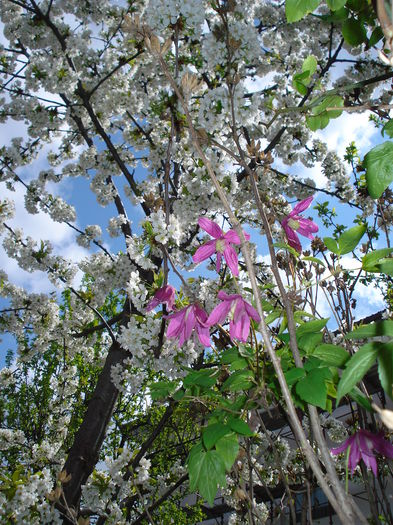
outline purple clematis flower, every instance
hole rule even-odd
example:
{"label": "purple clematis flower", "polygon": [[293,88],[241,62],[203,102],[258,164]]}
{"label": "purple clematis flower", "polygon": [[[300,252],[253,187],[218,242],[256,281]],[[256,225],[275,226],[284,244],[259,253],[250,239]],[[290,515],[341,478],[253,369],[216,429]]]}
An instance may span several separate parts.
{"label": "purple clematis flower", "polygon": [[[200,262],[208,258],[215,253],[217,254],[216,263],[216,269],[219,273],[221,266],[222,254],[233,275],[237,277],[239,273],[238,264],[238,256],[232,244],[240,245],[240,239],[237,233],[233,230],[224,233],[220,227],[213,221],[202,216],[198,221],[199,226],[215,239],[207,242],[198,248],[193,256],[193,262]],[[245,238],[249,241],[250,235],[244,232]]]}
{"label": "purple clematis flower", "polygon": [[204,347],[211,347],[209,328],[206,323],[207,317],[207,313],[200,307],[196,304],[192,304],[180,310],[175,312],[165,318],[170,319],[166,335],[169,338],[178,338],[180,347],[190,338],[193,330],[195,330],[199,340]]}
{"label": "purple clematis flower", "polygon": [[148,304],[146,308],[146,313],[152,310],[160,304],[165,303],[167,306],[168,311],[174,310],[173,309],[175,294],[175,288],[170,285],[166,285],[155,292],[154,296]]}
{"label": "purple clematis flower", "polygon": [[393,445],[384,439],[382,432],[375,434],[365,430],[361,429],[348,438],[340,447],[331,449],[332,454],[338,454],[345,451],[349,446],[350,448],[348,465],[352,474],[362,458],[367,468],[371,468],[375,476],[377,476],[377,463],[375,455],[375,452],[380,454],[388,458],[393,458]]}
{"label": "purple clematis flower", "polygon": [[229,314],[230,320],[230,334],[231,338],[235,338],[243,342],[247,340],[250,328],[250,317],[259,323],[261,319],[256,310],[238,294],[230,295],[221,290],[218,294],[218,298],[223,301],[213,309],[206,323],[209,326],[222,322]]}
{"label": "purple clematis flower", "polygon": [[313,200],[313,196],[311,196],[299,202],[289,214],[286,218],[284,218],[281,224],[286,234],[288,240],[288,244],[301,254],[302,247],[298,235],[298,233],[312,240],[314,238],[312,234],[317,232],[319,228],[312,220],[303,218],[300,214],[308,208]]}

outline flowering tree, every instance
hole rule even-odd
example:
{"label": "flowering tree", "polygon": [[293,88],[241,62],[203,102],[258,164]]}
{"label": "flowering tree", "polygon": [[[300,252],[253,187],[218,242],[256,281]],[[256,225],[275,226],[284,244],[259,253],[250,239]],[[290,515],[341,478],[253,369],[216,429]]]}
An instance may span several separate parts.
{"label": "flowering tree", "polygon": [[[15,338],[17,349],[0,373],[1,454],[0,509],[1,523],[175,523],[194,524],[216,514],[207,506],[221,493],[232,523],[272,523],[281,513],[291,522],[311,523],[316,499],[322,493],[342,524],[393,523],[388,496],[393,450],[388,433],[393,428],[391,411],[385,405],[393,395],[392,251],[391,247],[393,158],[391,107],[391,22],[389,2],[360,0],[255,1],[251,0],[144,0],[85,2],[74,0],[4,0],[0,8],[5,31],[1,49],[2,119],[6,126],[21,123],[0,151],[2,192],[0,225],[5,253],[27,272],[45,272],[55,291],[40,294],[17,286],[1,272],[1,329]],[[28,214],[42,214],[72,231],[84,257],[68,257],[45,239],[27,237],[13,217],[12,195],[22,196]],[[362,154],[350,143],[343,159],[326,145],[332,119],[367,111],[380,137]],[[385,309],[359,325],[356,307],[360,286],[380,290]],[[351,496],[349,477],[366,491],[367,509]],[[312,168],[318,178],[298,176],[296,170]],[[90,191],[102,207],[102,213],[94,212]],[[376,382],[368,378],[374,367],[378,372]],[[345,422],[337,418],[348,407]]]}

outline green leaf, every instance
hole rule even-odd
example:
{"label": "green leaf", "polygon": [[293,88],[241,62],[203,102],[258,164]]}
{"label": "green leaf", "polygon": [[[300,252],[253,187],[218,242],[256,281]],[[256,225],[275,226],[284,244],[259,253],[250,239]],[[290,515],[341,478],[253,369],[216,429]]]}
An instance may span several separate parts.
{"label": "green leaf", "polygon": [[313,55],[309,55],[304,61],[302,65],[302,71],[304,72],[308,72],[309,76],[311,76],[316,72],[317,68],[317,60],[315,56]]}
{"label": "green leaf", "polygon": [[350,357],[349,353],[342,347],[331,344],[321,344],[316,348],[312,354],[315,358],[316,357],[326,364],[330,366],[343,367]]}
{"label": "green leaf", "polygon": [[289,23],[298,21],[302,18],[309,13],[314,11],[320,4],[320,0],[286,0],[285,7],[287,20]]}
{"label": "green leaf", "polygon": [[345,339],[363,339],[375,337],[388,336],[393,337],[393,320],[386,320],[378,321],[374,323],[367,324],[360,326],[354,330],[345,335]]}
{"label": "green leaf", "polygon": [[390,259],[384,259],[382,260],[376,265],[378,269],[378,272],[383,273],[390,276],[393,276],[393,258],[388,258]]}
{"label": "green leaf", "polygon": [[368,192],[373,199],[378,199],[393,180],[393,142],[387,141],[375,147],[365,155],[363,164],[366,171],[366,179]]}
{"label": "green leaf", "polygon": [[348,394],[349,396],[361,406],[371,413],[373,413],[373,410],[370,402],[368,398],[363,394],[359,388],[355,386]]}
{"label": "green leaf", "polygon": [[204,429],[202,438],[205,446],[208,450],[212,448],[216,443],[220,439],[227,434],[230,433],[230,429],[225,425],[221,423],[214,423],[209,425]]}
{"label": "green leaf", "polygon": [[368,43],[369,47],[372,47],[378,43],[383,37],[383,32],[380,26],[377,26],[373,31],[371,35]]}
{"label": "green leaf", "polygon": [[222,386],[222,390],[229,390],[233,392],[243,390],[247,390],[253,386],[254,384],[253,380],[254,376],[252,370],[238,370],[230,375],[230,377],[224,382]]}
{"label": "green leaf", "polygon": [[354,18],[349,18],[343,23],[342,28],[342,32],[344,40],[351,46],[357,46],[363,43],[367,38],[367,33],[365,28],[363,24],[358,20]]}
{"label": "green leaf", "polygon": [[336,11],[340,9],[345,6],[346,2],[346,0],[327,0],[328,7],[333,11]]}
{"label": "green leaf", "polygon": [[378,272],[378,268],[376,265],[388,255],[393,252],[393,248],[383,248],[385,249],[376,250],[371,252],[363,257],[362,262],[362,269],[366,271],[373,272]]}
{"label": "green leaf", "polygon": [[380,381],[383,388],[386,394],[393,400],[393,343],[385,343],[380,349],[377,357],[378,363],[378,372]]}
{"label": "green leaf", "polygon": [[206,452],[202,449],[189,455],[188,465],[190,490],[192,492],[198,489],[202,497],[206,499],[210,505],[213,505],[217,490],[219,486],[225,487],[226,483],[225,464],[219,453],[215,450],[210,450]]}
{"label": "green leaf", "polygon": [[325,381],[331,377],[331,374],[328,368],[316,368],[307,373],[306,377],[296,384],[296,392],[299,396],[305,402],[324,409],[326,408],[327,392],[327,387]]}
{"label": "green leaf", "polygon": [[227,471],[230,471],[234,463],[239,452],[239,448],[238,439],[236,434],[232,433],[223,437],[215,443],[215,447],[217,452],[221,458],[224,464]]}
{"label": "green leaf", "polygon": [[282,313],[282,311],[280,310],[274,310],[274,311],[267,315],[265,319],[266,324],[268,325],[273,322],[277,319],[281,317]]}
{"label": "green leaf", "polygon": [[284,373],[286,381],[288,385],[288,386],[292,386],[294,384],[300,379],[304,378],[306,374],[305,370],[302,368],[291,368],[286,372]]}
{"label": "green leaf", "polygon": [[239,355],[238,351],[236,347],[231,347],[233,348],[230,348],[224,352],[221,358],[221,362],[224,364],[229,364],[238,359]]}
{"label": "green leaf", "polygon": [[192,371],[188,373],[188,375],[184,378],[183,383],[185,387],[188,387],[196,385],[202,387],[209,388],[216,384],[216,379],[215,375],[217,370],[210,370],[212,369],[207,370],[203,369],[205,370]]}
{"label": "green leaf", "polygon": [[356,247],[365,233],[367,228],[365,224],[361,224],[363,225],[358,225],[353,227],[341,234],[338,240],[339,251],[340,255],[343,255],[353,251]]}
{"label": "green leaf", "polygon": [[307,257],[302,257],[302,261],[308,261],[313,262],[324,267],[325,267],[325,263],[321,260],[318,258],[311,256],[305,256]]}
{"label": "green leaf", "polygon": [[178,383],[177,381],[158,381],[149,385],[150,395],[153,400],[156,400],[166,398],[176,390]]}
{"label": "green leaf", "polygon": [[305,323],[300,326],[296,329],[296,334],[297,338],[301,338],[304,334],[320,332],[326,325],[329,320],[329,318],[324,318],[326,319],[319,319],[305,322]]}
{"label": "green leaf", "polygon": [[283,249],[291,253],[295,258],[299,255],[297,251],[293,248],[287,244],[283,242],[277,242],[272,245],[275,247]]}
{"label": "green leaf", "polygon": [[374,363],[378,354],[379,346],[376,342],[371,342],[361,347],[348,361],[337,388],[337,405],[341,398],[353,389],[358,382],[361,381],[364,376]]}
{"label": "green leaf", "polygon": [[[330,119],[336,118],[340,116],[342,112],[340,109],[329,109],[332,108],[341,107],[345,104],[342,98],[336,95],[328,95],[323,98],[321,102],[317,103],[312,101],[309,107],[311,111],[311,115],[306,117],[306,121],[309,128],[313,131],[320,129],[324,129],[328,124]],[[317,100],[321,100],[319,96]]]}
{"label": "green leaf", "polygon": [[308,353],[312,352],[317,345],[322,342],[323,338],[323,334],[320,332],[316,332],[318,333],[312,333],[304,334],[302,337],[298,338],[298,342],[299,348],[308,354]]}
{"label": "green leaf", "polygon": [[328,237],[324,237],[323,240],[324,244],[326,245],[327,249],[331,251],[332,253],[337,254],[339,253],[339,250],[338,245],[335,239]]}
{"label": "green leaf", "polygon": [[384,125],[381,131],[382,135],[383,137],[385,133],[391,138],[393,137],[393,119],[391,119]]}
{"label": "green leaf", "polygon": [[230,370],[233,371],[242,370],[246,368],[247,368],[248,364],[247,360],[241,357],[239,357],[239,358],[233,361],[230,365]]}
{"label": "green leaf", "polygon": [[229,425],[232,430],[238,434],[244,435],[249,437],[254,435],[254,434],[249,427],[247,423],[242,420],[238,418],[231,418],[228,422]]}

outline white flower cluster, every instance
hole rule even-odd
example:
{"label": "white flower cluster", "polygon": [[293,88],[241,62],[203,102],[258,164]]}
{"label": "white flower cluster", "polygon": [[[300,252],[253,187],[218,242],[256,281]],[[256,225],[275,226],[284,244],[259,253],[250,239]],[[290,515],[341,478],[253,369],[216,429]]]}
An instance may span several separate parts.
{"label": "white flower cluster", "polygon": [[170,25],[175,25],[181,16],[187,27],[196,35],[200,34],[204,22],[205,12],[205,2],[201,0],[150,0],[146,10],[144,22],[154,29],[159,30],[164,30]]}
{"label": "white flower cluster", "polygon": [[149,479],[149,470],[151,466],[151,462],[150,460],[146,458],[142,458],[139,463],[138,467],[136,469],[136,473],[137,475],[135,481],[136,484],[142,484],[146,483]]}
{"label": "white flower cluster", "polygon": [[26,438],[24,434],[21,430],[15,430],[4,428],[0,428],[0,450],[7,450],[11,448],[25,443],[26,442]]}
{"label": "white flower cluster", "polygon": [[13,201],[7,198],[3,200],[0,200],[0,233],[3,231],[4,227],[3,222],[13,218],[15,211],[15,206]]}
{"label": "white flower cluster", "polygon": [[10,520],[17,525],[61,525],[63,521],[60,516],[60,514],[46,497],[53,489],[53,478],[49,469],[45,468],[39,473],[21,478],[21,482],[16,488],[15,494],[8,500],[4,492],[0,492],[0,520],[4,523],[10,523]]}
{"label": "white flower cluster", "polygon": [[353,187],[350,183],[350,179],[346,173],[345,167],[336,152],[329,151],[322,163],[322,170],[328,181],[328,189],[334,188],[339,191],[341,197],[344,199],[350,200],[354,198],[354,191]]}
{"label": "white flower cluster", "polygon": [[135,235],[127,236],[127,252],[130,257],[132,261],[140,267],[147,270],[155,269],[155,266],[150,259],[144,254],[145,244],[141,238]]}
{"label": "white flower cluster", "polygon": [[161,209],[156,212],[151,213],[148,219],[151,224],[154,234],[155,240],[162,244],[166,244],[170,241],[172,241],[177,245],[179,245],[182,239],[183,235],[182,227],[176,216],[171,215],[168,226],[166,223],[166,217],[164,211]]}
{"label": "white flower cluster", "polygon": [[129,358],[124,361],[122,365],[118,363],[111,368],[111,379],[113,383],[120,392],[126,394],[134,395],[141,391],[141,388],[146,379],[146,372],[140,368],[136,368],[133,359]]}
{"label": "white flower cluster", "polygon": [[145,318],[144,322],[139,322],[132,316],[126,327],[122,327],[118,340],[123,348],[130,351],[134,357],[140,365],[146,364],[152,357],[152,348],[158,345],[158,338],[161,326],[161,320],[148,315]]}
{"label": "white flower cluster", "polygon": [[76,238],[77,244],[85,248],[89,248],[92,241],[97,240],[101,237],[102,233],[102,228],[98,225],[87,225],[85,229],[84,233],[81,234]]}
{"label": "white flower cluster", "polygon": [[119,216],[110,218],[107,230],[112,238],[118,237],[121,233],[121,227],[128,222],[128,219],[123,215],[119,215]]}

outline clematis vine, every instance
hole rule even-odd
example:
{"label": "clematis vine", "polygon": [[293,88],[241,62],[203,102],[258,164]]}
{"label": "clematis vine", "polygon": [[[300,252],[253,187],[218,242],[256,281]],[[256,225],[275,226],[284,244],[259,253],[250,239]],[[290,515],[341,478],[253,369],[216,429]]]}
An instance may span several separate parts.
{"label": "clematis vine", "polygon": [[361,429],[351,436],[339,447],[331,449],[331,453],[336,455],[345,451],[348,447],[350,448],[348,465],[352,474],[362,458],[367,468],[371,468],[375,477],[377,476],[377,461],[375,456],[375,452],[387,458],[393,459],[393,445],[384,438],[382,432],[375,434],[365,430]]}
{"label": "clematis vine", "polygon": [[313,199],[312,195],[297,204],[289,214],[288,216],[284,218],[281,224],[286,234],[288,240],[288,244],[300,253],[302,249],[298,234],[298,233],[312,240],[314,238],[312,234],[317,232],[319,228],[312,220],[304,218],[299,214],[308,209]]}
{"label": "clematis vine", "polygon": [[146,308],[146,313],[152,310],[160,304],[166,304],[168,311],[174,310],[173,309],[175,294],[175,288],[170,285],[166,285],[155,292],[154,296],[148,304]]}
{"label": "clematis vine", "polygon": [[[198,223],[201,228],[215,239],[207,242],[198,248],[193,256],[193,262],[201,262],[216,253],[216,269],[219,273],[221,266],[222,254],[233,275],[237,277],[239,273],[238,264],[238,256],[232,244],[240,245],[240,239],[237,233],[233,230],[224,233],[222,229],[213,221],[204,217],[200,217]],[[249,241],[250,235],[244,232],[245,238]]]}
{"label": "clematis vine", "polygon": [[197,304],[192,304],[165,317],[170,320],[166,334],[167,338],[178,338],[180,348],[191,336],[194,329],[201,344],[206,347],[211,347],[209,328],[206,322],[208,317],[206,312]]}
{"label": "clematis vine", "polygon": [[218,294],[218,298],[222,301],[219,305],[214,308],[207,320],[206,325],[211,326],[223,322],[229,314],[230,320],[230,337],[237,339],[242,342],[246,341],[248,337],[250,328],[250,319],[253,319],[259,323],[261,319],[256,310],[238,294],[230,295],[221,290]]}

